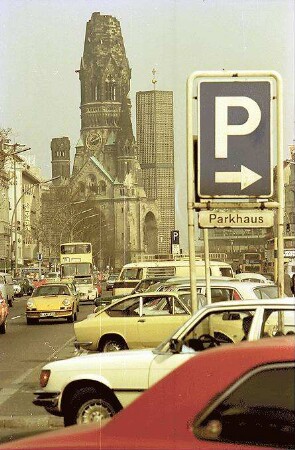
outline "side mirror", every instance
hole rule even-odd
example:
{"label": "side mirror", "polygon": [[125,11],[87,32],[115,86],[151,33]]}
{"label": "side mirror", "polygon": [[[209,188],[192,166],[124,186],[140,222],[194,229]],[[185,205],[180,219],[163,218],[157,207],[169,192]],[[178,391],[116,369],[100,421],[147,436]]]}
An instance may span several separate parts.
{"label": "side mirror", "polygon": [[172,338],[169,342],[169,349],[170,349],[172,353],[176,354],[180,353],[182,349],[183,343],[177,339]]}

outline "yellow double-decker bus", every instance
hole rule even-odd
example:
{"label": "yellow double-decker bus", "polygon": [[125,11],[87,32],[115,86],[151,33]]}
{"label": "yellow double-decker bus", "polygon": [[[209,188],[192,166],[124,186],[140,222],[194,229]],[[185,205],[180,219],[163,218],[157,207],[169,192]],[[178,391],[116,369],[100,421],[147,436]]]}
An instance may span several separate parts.
{"label": "yellow double-decker bus", "polygon": [[61,278],[69,278],[77,276],[86,276],[92,274],[92,244],[88,242],[72,242],[70,243],[64,243],[60,245],[60,266]]}

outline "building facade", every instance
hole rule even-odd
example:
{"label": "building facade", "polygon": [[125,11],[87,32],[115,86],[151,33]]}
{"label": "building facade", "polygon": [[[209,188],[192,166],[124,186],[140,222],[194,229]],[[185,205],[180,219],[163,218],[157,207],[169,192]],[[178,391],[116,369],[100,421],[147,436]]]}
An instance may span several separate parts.
{"label": "building facade", "polygon": [[175,190],[174,167],[174,138],[173,115],[173,93],[170,91],[159,91],[155,89],[150,91],[137,92],[136,97],[136,128],[139,162],[141,166],[143,175],[143,185],[148,199],[157,200],[160,212],[160,219],[158,237],[158,246],[160,254],[169,254],[171,245],[170,238],[171,233],[175,228]]}
{"label": "building facade", "polygon": [[6,271],[10,264],[10,234],[9,211],[9,201],[8,196],[9,178],[5,168],[6,153],[4,149],[4,139],[0,141],[0,271]]}

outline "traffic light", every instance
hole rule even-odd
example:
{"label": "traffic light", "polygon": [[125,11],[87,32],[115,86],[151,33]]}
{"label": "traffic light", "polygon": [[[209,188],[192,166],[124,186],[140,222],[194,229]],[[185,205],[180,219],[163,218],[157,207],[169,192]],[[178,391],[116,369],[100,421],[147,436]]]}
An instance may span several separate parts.
{"label": "traffic light", "polygon": [[286,226],[286,232],[289,233],[290,231],[290,223],[287,223]]}

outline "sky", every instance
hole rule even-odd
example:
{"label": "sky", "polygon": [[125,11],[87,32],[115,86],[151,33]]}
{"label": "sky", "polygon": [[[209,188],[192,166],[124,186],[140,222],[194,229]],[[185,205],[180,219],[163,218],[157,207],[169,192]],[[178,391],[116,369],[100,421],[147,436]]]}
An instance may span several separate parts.
{"label": "sky", "polygon": [[1,21],[0,26],[0,127],[12,128],[14,141],[31,147],[30,155],[41,169],[44,178],[51,178],[51,161],[50,142],[53,137],[69,136],[71,143],[71,153],[73,158],[80,131],[80,86],[77,72],[83,51],[86,23],[95,11],[114,16],[120,21],[127,56],[132,72],[130,97],[132,104],[133,127],[135,132],[135,92],[152,89],[152,69],[156,68],[157,90],[172,90],[174,94],[175,168],[176,194],[176,228],[180,230],[181,244],[185,247],[186,219],[186,79],[195,70],[276,70],[282,75],[284,86],[284,140],[285,158],[289,158],[288,147],[294,140],[294,16],[295,4],[293,0],[88,0],[0,0]]}

